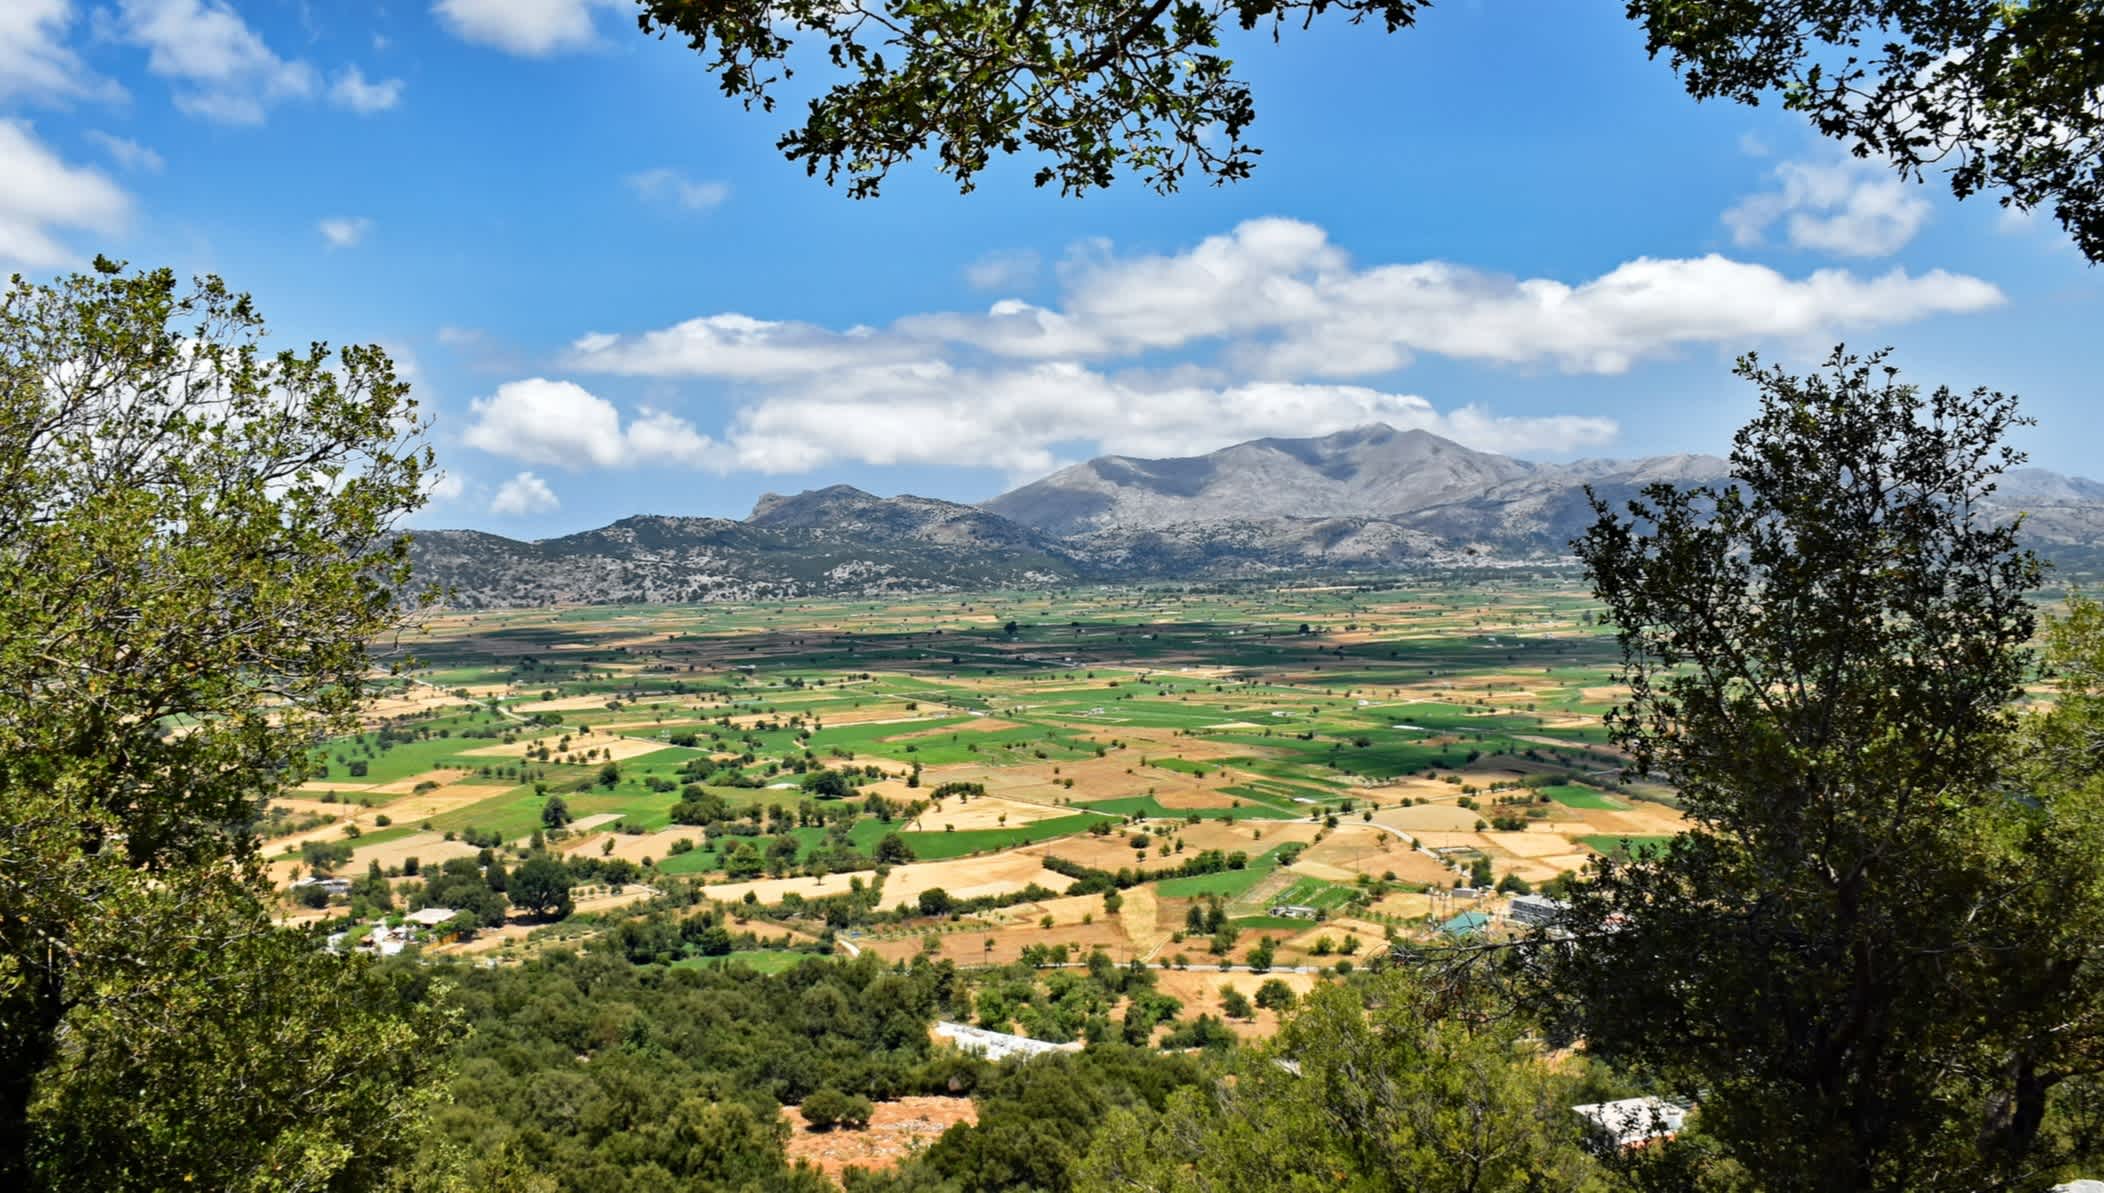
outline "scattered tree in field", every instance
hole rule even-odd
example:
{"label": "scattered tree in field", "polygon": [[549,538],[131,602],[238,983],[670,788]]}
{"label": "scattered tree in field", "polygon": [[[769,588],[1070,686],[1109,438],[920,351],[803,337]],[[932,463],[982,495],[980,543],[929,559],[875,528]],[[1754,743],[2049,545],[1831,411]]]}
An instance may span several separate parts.
{"label": "scattered tree in field", "polygon": [[512,903],[541,918],[561,919],[568,916],[575,907],[570,893],[573,882],[570,872],[562,863],[546,853],[536,853],[520,865],[510,877],[508,894]]}
{"label": "scattered tree in field", "polygon": [[867,1098],[845,1094],[829,1087],[823,1087],[808,1094],[799,1109],[807,1123],[814,1131],[828,1131],[838,1127],[854,1130],[859,1130],[867,1127],[874,1111],[873,1105]]}
{"label": "scattered tree in field", "polygon": [[566,804],[558,794],[547,798],[540,809],[540,820],[545,829],[556,829],[565,827],[574,820]]}
{"label": "scattered tree in field", "polygon": [[1297,1000],[1291,989],[1282,979],[1270,978],[1260,985],[1254,998],[1255,1005],[1260,1008],[1281,1013],[1291,1010],[1295,1005]]}
{"label": "scattered tree in field", "polygon": [[1269,936],[1260,938],[1258,943],[1250,948],[1246,955],[1247,964],[1255,973],[1264,973],[1269,971],[1276,957],[1276,944]]}

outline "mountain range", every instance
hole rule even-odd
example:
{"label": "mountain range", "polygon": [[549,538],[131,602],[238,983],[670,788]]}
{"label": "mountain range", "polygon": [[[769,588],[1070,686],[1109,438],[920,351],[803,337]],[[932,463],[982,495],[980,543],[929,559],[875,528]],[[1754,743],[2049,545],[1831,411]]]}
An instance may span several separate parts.
{"label": "mountain range", "polygon": [[[958,590],[1112,580],[1238,578],[1290,573],[1374,571],[1559,560],[1592,516],[1585,487],[1615,501],[1659,480],[1690,485],[1727,476],[1725,459],[1695,454],[1543,465],[1471,449],[1430,433],[1375,424],[1316,438],[1261,438],[1197,457],[1158,459],[1107,456],[1073,466],[975,506],[908,495],[882,498],[845,485],[761,498],[745,520],[641,515],[578,534],[527,543],[477,531],[419,531],[411,547],[419,576],[447,587],[456,607],[493,607],[568,602],[697,601]],[[2024,513],[2027,537],[2048,554],[2088,556],[2104,544],[2104,483],[2023,468],[2007,475],[1990,508],[1998,517]]]}

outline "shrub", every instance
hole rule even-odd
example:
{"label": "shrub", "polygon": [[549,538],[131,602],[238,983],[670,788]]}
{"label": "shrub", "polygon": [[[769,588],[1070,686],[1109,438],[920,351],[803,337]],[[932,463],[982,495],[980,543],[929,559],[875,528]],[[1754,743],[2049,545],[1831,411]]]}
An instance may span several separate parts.
{"label": "shrub", "polygon": [[837,1126],[852,1129],[860,1129],[867,1126],[873,1114],[873,1106],[867,1098],[845,1094],[829,1087],[821,1087],[808,1095],[799,1108],[807,1124],[815,1131],[829,1131]]}

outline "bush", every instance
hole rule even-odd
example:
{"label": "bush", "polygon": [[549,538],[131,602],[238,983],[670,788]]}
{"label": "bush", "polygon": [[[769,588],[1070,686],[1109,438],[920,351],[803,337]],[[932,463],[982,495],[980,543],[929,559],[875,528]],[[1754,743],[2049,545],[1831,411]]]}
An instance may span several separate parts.
{"label": "bush", "polygon": [[851,1129],[861,1129],[867,1126],[873,1114],[873,1104],[867,1099],[859,1096],[847,1095],[829,1087],[821,1087],[808,1095],[799,1108],[807,1124],[815,1131],[829,1131],[837,1126]]}

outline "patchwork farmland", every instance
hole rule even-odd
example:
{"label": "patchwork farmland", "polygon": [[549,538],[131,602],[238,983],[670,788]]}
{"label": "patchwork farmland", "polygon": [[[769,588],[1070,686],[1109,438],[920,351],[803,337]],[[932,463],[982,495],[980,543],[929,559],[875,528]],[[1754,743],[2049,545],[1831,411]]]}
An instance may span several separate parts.
{"label": "patchwork farmland", "polygon": [[[419,879],[544,848],[569,863],[583,900],[565,923],[522,913],[432,938],[429,947],[511,957],[607,931],[637,902],[721,909],[747,937],[688,963],[790,964],[794,952],[831,948],[983,966],[1079,964],[1093,953],[1181,972],[1216,967],[1311,973],[1479,914],[1495,930],[1510,894],[1550,886],[1602,854],[1654,847],[1681,827],[1669,789],[1625,782],[1602,729],[1615,650],[1582,592],[1552,577],[1339,587],[986,593],[878,601],[545,609],[432,615],[380,681],[367,731],[319,750],[312,778],[270,812],[267,852],[294,918],[356,913],[358,876],[384,876],[415,905]],[[350,879],[317,896],[318,876]]]}

